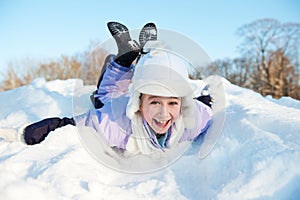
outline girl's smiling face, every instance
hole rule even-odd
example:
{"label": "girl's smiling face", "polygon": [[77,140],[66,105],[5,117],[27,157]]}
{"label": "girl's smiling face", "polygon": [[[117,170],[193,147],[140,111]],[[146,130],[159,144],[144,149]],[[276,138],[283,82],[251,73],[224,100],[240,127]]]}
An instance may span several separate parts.
{"label": "girl's smiling face", "polygon": [[181,99],[177,97],[167,97],[155,96],[146,94],[142,94],[141,99],[141,101],[140,110],[143,117],[152,129],[158,134],[163,134],[167,132],[167,131],[170,127],[178,118],[180,114],[181,103]]}

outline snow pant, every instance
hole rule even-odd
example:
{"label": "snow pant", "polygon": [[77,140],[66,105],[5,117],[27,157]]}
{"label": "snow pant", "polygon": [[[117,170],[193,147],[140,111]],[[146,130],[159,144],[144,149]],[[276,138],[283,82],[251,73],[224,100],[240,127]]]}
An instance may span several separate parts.
{"label": "snow pant", "polygon": [[111,57],[112,56],[116,57],[113,59],[120,65],[124,67],[128,67],[129,68],[136,57],[132,51],[127,52],[129,53],[125,53],[125,54],[118,57],[115,56],[111,54],[107,56],[104,62],[100,75],[97,85],[97,90],[96,90],[91,94],[90,98],[95,108],[98,109],[102,108],[104,104],[103,104],[99,98],[95,97],[95,94],[97,94],[97,92],[100,86],[103,79],[104,74],[107,68],[110,64],[109,62]]}
{"label": "snow pant", "polygon": [[103,76],[109,63],[109,60],[111,55],[108,55],[105,60],[103,65],[99,79],[97,85],[97,90],[93,92],[91,96],[90,97],[91,100],[93,104],[96,109],[102,108],[104,104],[102,102],[99,98],[97,98],[94,96],[97,92],[103,79]]}
{"label": "snow pant", "polygon": [[50,132],[55,130],[56,129],[67,125],[71,125],[75,126],[75,122],[73,118],[65,118],[67,117],[60,119],[62,118],[55,117],[57,118],[48,118],[32,124],[26,127],[23,132],[25,142],[29,145],[33,145],[41,142],[45,139]]}

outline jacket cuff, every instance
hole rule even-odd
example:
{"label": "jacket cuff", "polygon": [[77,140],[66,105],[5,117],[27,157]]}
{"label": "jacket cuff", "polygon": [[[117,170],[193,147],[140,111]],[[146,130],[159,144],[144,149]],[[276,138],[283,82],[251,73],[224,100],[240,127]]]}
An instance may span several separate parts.
{"label": "jacket cuff", "polygon": [[115,63],[115,59],[116,55],[110,55],[109,62],[110,68],[116,68],[124,72],[127,72],[133,69],[134,67],[134,66],[132,63],[130,67],[125,67],[121,65],[116,62]]}

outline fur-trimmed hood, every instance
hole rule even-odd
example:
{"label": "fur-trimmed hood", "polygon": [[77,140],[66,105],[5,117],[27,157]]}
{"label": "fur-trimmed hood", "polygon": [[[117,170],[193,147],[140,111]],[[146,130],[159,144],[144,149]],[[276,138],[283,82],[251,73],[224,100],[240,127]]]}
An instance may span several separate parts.
{"label": "fur-trimmed hood", "polygon": [[130,97],[126,111],[127,118],[133,119],[135,114],[139,111],[140,103],[140,95],[145,94],[169,97],[181,97],[182,101],[181,113],[186,128],[192,129],[195,123],[194,119],[195,103],[193,99],[195,97],[193,92],[197,91],[197,82],[189,79],[188,72],[189,63],[186,60],[175,53],[165,49],[159,48],[153,48],[145,55],[140,59],[136,66],[132,81],[129,87],[129,93]]}

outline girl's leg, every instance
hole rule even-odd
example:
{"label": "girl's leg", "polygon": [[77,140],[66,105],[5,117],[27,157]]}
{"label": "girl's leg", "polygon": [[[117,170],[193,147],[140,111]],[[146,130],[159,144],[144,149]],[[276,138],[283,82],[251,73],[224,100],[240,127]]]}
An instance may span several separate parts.
{"label": "girl's leg", "polygon": [[[135,59],[139,59],[142,54],[148,52],[142,52],[141,49],[147,41],[152,40],[157,40],[157,29],[154,23],[148,23],[140,30],[139,38],[140,46],[136,41],[131,39],[128,29],[125,25],[117,22],[109,22],[107,25],[109,30],[111,34],[114,38],[118,47],[118,53],[114,60],[118,64],[125,67],[130,67]],[[93,92],[91,96],[91,100],[96,108],[100,108],[104,105],[99,98],[95,97],[102,81],[104,73],[108,65],[111,54],[106,59],[103,66],[98,82],[97,86],[97,90]]]}
{"label": "girl's leg", "polygon": [[[107,25],[109,30],[111,34],[114,38],[118,47],[118,53],[114,59],[115,62],[122,66],[127,67],[129,68],[140,53],[140,48],[138,44],[135,40],[132,40],[129,34],[128,28],[124,25],[117,22],[109,22]],[[95,107],[95,108],[99,109],[100,108],[104,105],[99,98],[95,97],[102,81],[103,80],[103,76],[108,65],[109,61],[109,60],[112,55],[108,55],[106,59],[103,66],[100,77],[99,78],[97,86],[97,90],[93,92],[91,96],[91,100]]]}

